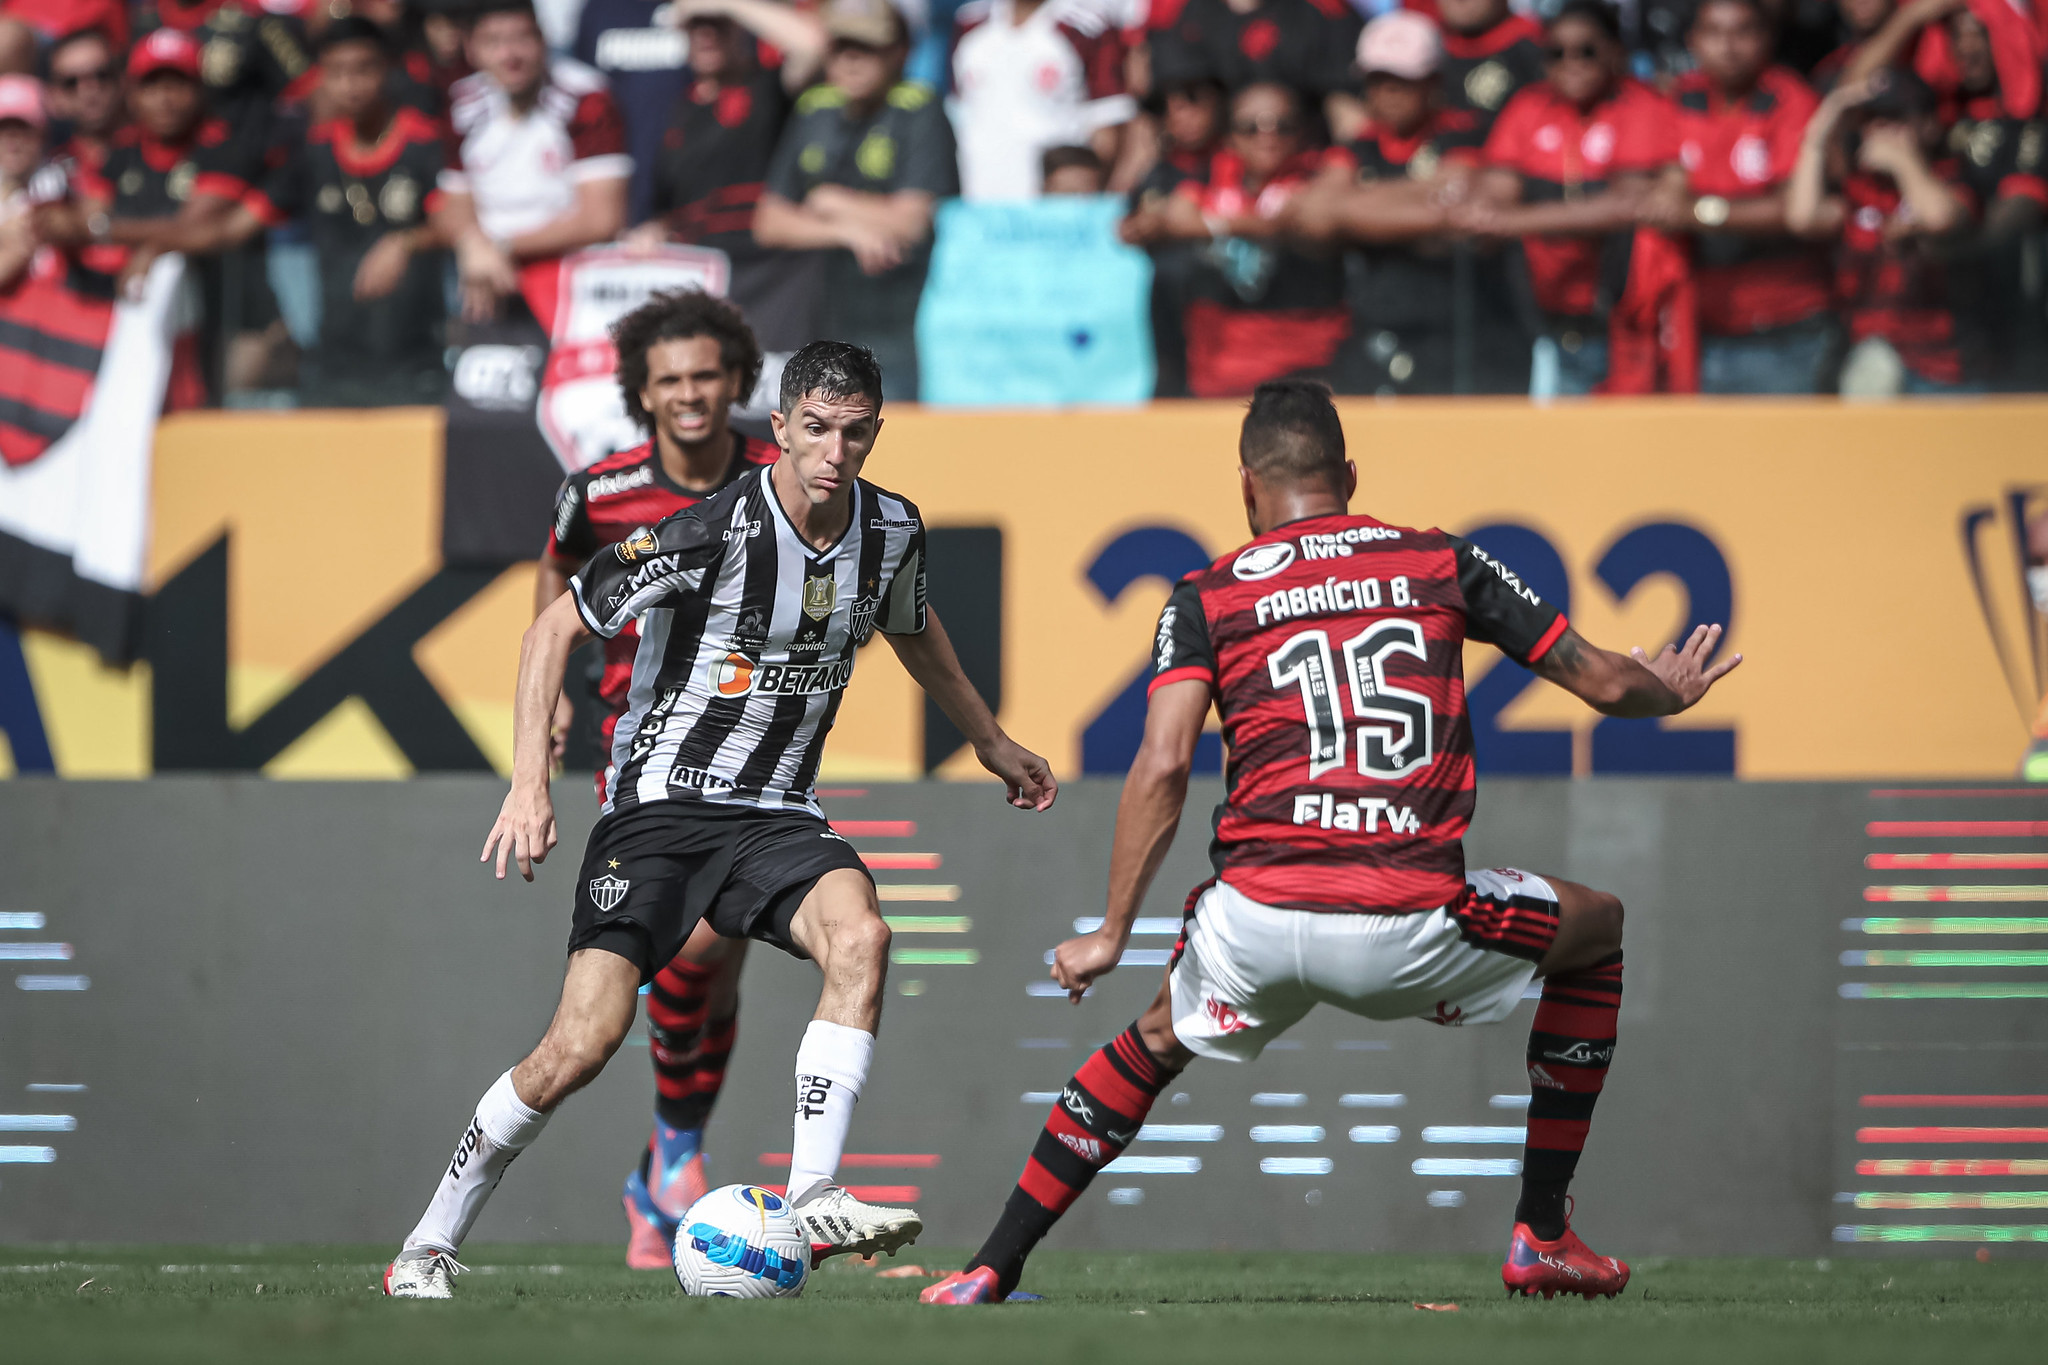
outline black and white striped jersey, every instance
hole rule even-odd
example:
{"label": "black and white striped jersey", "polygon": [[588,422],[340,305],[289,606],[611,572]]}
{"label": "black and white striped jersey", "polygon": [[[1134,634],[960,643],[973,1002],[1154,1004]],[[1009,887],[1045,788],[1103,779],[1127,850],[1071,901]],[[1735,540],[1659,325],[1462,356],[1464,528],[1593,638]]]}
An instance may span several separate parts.
{"label": "black and white striped jersey", "polygon": [[777,500],[768,467],[594,555],[570,581],[578,610],[588,628],[608,639],[637,618],[640,635],[626,711],[615,730],[605,811],[673,799],[821,812],[812,790],[823,747],[853,669],[856,651],[878,629],[890,634],[919,634],[926,624],[924,528],[915,505],[864,480],[855,481],[849,526],[836,545],[821,552],[800,539]]}

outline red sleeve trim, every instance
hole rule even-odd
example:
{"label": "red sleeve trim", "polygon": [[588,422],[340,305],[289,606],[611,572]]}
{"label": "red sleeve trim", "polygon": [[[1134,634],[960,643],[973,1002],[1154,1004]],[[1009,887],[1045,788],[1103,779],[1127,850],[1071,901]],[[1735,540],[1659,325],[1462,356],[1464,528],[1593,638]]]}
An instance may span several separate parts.
{"label": "red sleeve trim", "polygon": [[1569,628],[1567,618],[1561,613],[1540,638],[1524,662],[1528,664],[1533,664],[1546,654]]}
{"label": "red sleeve trim", "polygon": [[1162,686],[1175,682],[1199,679],[1214,685],[1214,675],[1208,667],[1197,665],[1189,665],[1168,670],[1154,677],[1147,686],[1147,697]]}
{"label": "red sleeve trim", "polygon": [[254,192],[251,186],[240,178],[224,172],[215,172],[198,173],[193,182],[192,191],[193,195],[205,195],[232,200],[242,200]]}
{"label": "red sleeve trim", "polygon": [[311,65],[295,79],[291,81],[277,97],[280,103],[296,103],[308,99],[321,83],[321,67],[316,63]]}
{"label": "red sleeve trim", "polygon": [[278,227],[288,221],[288,217],[261,190],[251,190],[242,196],[241,203],[267,227]]}
{"label": "red sleeve trim", "polygon": [[2014,197],[2031,199],[2048,208],[2048,181],[2038,176],[2024,173],[2015,173],[2006,177],[2000,182],[1997,193],[1999,198]]}

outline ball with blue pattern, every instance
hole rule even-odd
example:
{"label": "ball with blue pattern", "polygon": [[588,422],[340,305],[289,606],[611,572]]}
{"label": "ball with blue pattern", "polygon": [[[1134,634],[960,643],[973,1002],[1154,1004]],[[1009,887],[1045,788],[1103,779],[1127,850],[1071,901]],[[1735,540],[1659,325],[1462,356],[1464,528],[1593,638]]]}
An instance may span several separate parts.
{"label": "ball with blue pattern", "polygon": [[743,1298],[795,1297],[803,1293],[810,1267],[810,1243],[781,1196],[757,1185],[728,1185],[709,1192],[690,1207],[679,1223],[673,1247],[673,1266],[682,1291],[692,1296]]}

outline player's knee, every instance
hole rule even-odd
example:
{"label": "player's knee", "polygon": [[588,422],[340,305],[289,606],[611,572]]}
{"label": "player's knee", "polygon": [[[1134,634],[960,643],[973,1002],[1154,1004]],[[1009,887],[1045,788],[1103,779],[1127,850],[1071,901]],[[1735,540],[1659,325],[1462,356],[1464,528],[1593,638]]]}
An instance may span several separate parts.
{"label": "player's knee", "polygon": [[593,1080],[600,1073],[624,1040],[625,1030],[598,1026],[589,1026],[553,1036],[544,1042],[541,1052],[543,1063],[543,1087],[554,1095],[567,1095]]}
{"label": "player's knee", "polygon": [[849,916],[836,924],[830,936],[834,957],[845,963],[873,966],[886,962],[893,932],[877,912],[863,915]]}
{"label": "player's knee", "polygon": [[1609,893],[1598,892],[1590,909],[1591,923],[1597,930],[1599,940],[1609,952],[1618,950],[1622,947],[1625,915],[1623,905],[1619,898]]}

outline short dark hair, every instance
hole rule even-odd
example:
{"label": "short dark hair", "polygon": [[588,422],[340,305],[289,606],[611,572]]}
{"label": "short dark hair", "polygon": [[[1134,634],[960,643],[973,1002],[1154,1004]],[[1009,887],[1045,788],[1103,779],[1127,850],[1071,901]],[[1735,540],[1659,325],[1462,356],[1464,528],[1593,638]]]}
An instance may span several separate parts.
{"label": "short dark hair", "polygon": [[1604,0],[1567,0],[1545,24],[1546,32],[1565,19],[1576,18],[1594,25],[1604,32],[1609,39],[1617,43],[1621,41],[1621,26],[1618,11]]}
{"label": "short dark hair", "polygon": [[1241,464],[1255,474],[1287,483],[1319,479],[1342,491],[1346,458],[1345,435],[1328,386],[1315,380],[1283,379],[1261,383],[1253,393],[1242,427],[1239,450]]}
{"label": "short dark hair", "polygon": [[617,376],[626,410],[643,431],[653,431],[654,420],[639,398],[649,379],[648,353],[652,346],[667,341],[709,336],[718,343],[722,367],[739,372],[741,381],[739,402],[744,402],[757,386],[763,363],[762,351],[739,309],[727,301],[695,289],[659,293],[612,325],[610,334],[618,355]]}
{"label": "short dark hair", "polygon": [[1082,168],[1101,174],[1105,169],[1099,155],[1091,148],[1078,145],[1060,145],[1047,148],[1041,156],[1041,177],[1048,180],[1058,171],[1070,168]]}
{"label": "short dark hair", "polygon": [[791,356],[781,373],[779,409],[787,417],[805,397],[815,396],[829,400],[867,398],[879,409],[883,400],[881,365],[871,351],[854,343],[818,339],[805,345]]}
{"label": "short dark hair", "polygon": [[332,21],[321,35],[315,47],[315,57],[323,56],[333,47],[352,42],[371,43],[387,60],[391,54],[391,43],[389,37],[379,25],[364,17],[351,14]]}
{"label": "short dark hair", "polygon": [[1778,22],[1763,0],[1695,0],[1686,22],[1685,31],[1689,33],[1697,24],[1707,9],[1717,4],[1733,4],[1750,10],[1754,16],[1767,32],[1774,32]]}
{"label": "short dark hair", "polygon": [[540,27],[533,0],[481,0],[467,8],[467,13],[463,16],[471,28],[484,19],[500,15],[524,15],[538,31]]}

